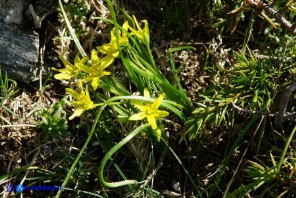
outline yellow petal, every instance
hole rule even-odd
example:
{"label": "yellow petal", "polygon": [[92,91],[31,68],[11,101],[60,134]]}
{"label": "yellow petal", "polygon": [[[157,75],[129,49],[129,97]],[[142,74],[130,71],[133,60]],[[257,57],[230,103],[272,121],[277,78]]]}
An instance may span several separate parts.
{"label": "yellow petal", "polygon": [[126,31],[128,30],[128,25],[129,27],[128,22],[129,21],[125,21],[123,25],[122,24],[122,28]]}
{"label": "yellow petal", "polygon": [[74,63],[79,63],[80,62],[80,58],[78,54],[77,54],[74,60]]}
{"label": "yellow petal", "polygon": [[88,75],[84,77],[83,80],[86,81],[93,81],[91,80],[95,77],[92,75]]}
{"label": "yellow petal", "polygon": [[129,117],[129,120],[141,120],[147,117],[144,113],[140,112],[141,113],[135,114]]}
{"label": "yellow petal", "polygon": [[112,72],[104,71],[103,71],[101,76],[110,75],[111,73]]}
{"label": "yellow petal", "polygon": [[82,60],[81,59],[79,63],[84,64],[88,59],[88,57],[84,57]]}
{"label": "yellow petal", "polygon": [[150,94],[147,88],[145,88],[144,91],[144,97],[150,98]]}
{"label": "yellow petal", "polygon": [[78,63],[84,64],[88,59],[88,57],[87,56],[81,59],[80,58],[78,54],[77,54],[74,60],[74,65]]}
{"label": "yellow petal", "polygon": [[79,109],[75,110],[75,111],[69,118],[69,120],[71,120],[75,117],[77,117],[81,116],[81,114],[85,111],[82,109]]}
{"label": "yellow petal", "polygon": [[111,46],[109,42],[108,44],[106,44],[102,46],[99,46],[98,45],[97,50],[104,54],[108,54],[109,50],[110,52]]}
{"label": "yellow petal", "polygon": [[99,85],[99,77],[96,77],[92,78],[92,86],[95,91],[98,87]]}
{"label": "yellow petal", "polygon": [[110,43],[116,43],[116,34],[115,33],[116,29],[114,27],[111,31],[111,34]]}
{"label": "yellow petal", "polygon": [[80,63],[76,64],[77,67],[83,71],[87,73],[91,73],[92,70],[91,67],[85,65]]}
{"label": "yellow petal", "polygon": [[99,52],[100,50],[100,52],[105,54],[105,49],[106,47],[104,46],[108,44],[106,44],[102,46],[98,46],[96,47]]}
{"label": "yellow petal", "polygon": [[143,41],[142,35],[137,31],[135,29],[131,28],[129,29],[133,32],[132,33],[131,35],[135,35],[136,37],[142,41]]}
{"label": "yellow petal", "polygon": [[86,95],[89,99],[90,94],[89,96],[89,92],[88,85],[86,85],[85,92]]}
{"label": "yellow petal", "polygon": [[53,67],[50,68],[55,71],[59,71],[59,72],[63,69],[58,69]]}
{"label": "yellow petal", "polygon": [[166,111],[158,110],[156,112],[156,116],[154,117],[165,117],[169,115],[170,114]]}
{"label": "yellow petal", "polygon": [[141,111],[143,112],[147,111],[147,108],[148,110],[150,106],[143,104],[134,104],[136,108],[137,108]]}
{"label": "yellow petal", "polygon": [[143,20],[142,22],[144,22],[144,27],[143,31],[144,35],[144,43],[147,45],[149,45],[150,41],[149,30],[149,28],[147,20]]}
{"label": "yellow petal", "polygon": [[148,115],[147,118],[149,124],[151,125],[152,129],[156,129],[157,127],[156,120],[154,116],[150,115]]}
{"label": "yellow petal", "polygon": [[68,88],[65,89],[67,93],[68,93],[74,98],[77,100],[81,97],[80,96],[75,90]]}
{"label": "yellow petal", "polygon": [[71,79],[71,76],[64,73],[62,73],[54,75],[54,78],[58,80],[67,80]]}
{"label": "yellow petal", "polygon": [[118,58],[119,56],[119,51],[115,50],[117,51],[114,50],[112,54],[112,55],[114,58]]}
{"label": "yellow petal", "polygon": [[164,97],[165,96],[161,95],[153,102],[152,107],[153,110],[157,110],[161,103],[162,103]]}
{"label": "yellow petal", "polygon": [[109,56],[105,56],[105,57],[101,59],[101,65],[100,66],[101,70],[103,70],[114,62],[115,59],[114,58],[112,55],[107,55]]}
{"label": "yellow petal", "polygon": [[80,79],[78,82],[79,89],[80,87],[82,93],[83,90],[83,83]]}
{"label": "yellow petal", "polygon": [[97,53],[97,52],[94,48],[91,53],[91,64],[93,65],[99,63],[99,59]]}
{"label": "yellow petal", "polygon": [[123,25],[122,26],[123,30],[120,44],[123,45],[127,45],[128,43],[128,38],[127,34],[129,25],[128,26],[128,21],[125,21]]}
{"label": "yellow petal", "polygon": [[136,26],[138,30],[141,30],[141,28],[135,16],[133,14],[133,18]]}

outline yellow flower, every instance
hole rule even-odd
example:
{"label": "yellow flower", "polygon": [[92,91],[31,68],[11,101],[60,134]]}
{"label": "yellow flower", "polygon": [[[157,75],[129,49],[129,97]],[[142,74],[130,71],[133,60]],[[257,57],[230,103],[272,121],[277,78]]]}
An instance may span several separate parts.
{"label": "yellow flower", "polygon": [[73,77],[77,76],[80,72],[78,65],[83,65],[88,59],[88,57],[85,57],[82,59],[79,58],[78,53],[74,60],[74,65],[67,61],[60,55],[59,56],[59,57],[62,61],[65,67],[65,68],[61,69],[51,68],[56,71],[58,71],[61,73],[55,75],[54,78],[58,80],[68,80],[72,78]]}
{"label": "yellow flower", "polygon": [[146,45],[149,46],[150,41],[149,30],[148,24],[147,20],[142,20],[142,21],[144,24],[144,28],[142,29],[139,24],[135,16],[133,15],[134,22],[136,26],[137,30],[136,30],[133,28],[129,26],[129,28],[131,31],[133,35],[134,35]]}
{"label": "yellow flower", "polygon": [[71,120],[75,117],[79,117],[84,111],[89,110],[95,108],[95,106],[90,97],[88,89],[88,87],[87,85],[84,91],[83,88],[82,81],[79,81],[78,86],[79,84],[80,89],[80,93],[79,93],[74,90],[67,88],[66,87],[66,92],[70,94],[76,101],[71,102],[72,105],[76,107],[76,108],[75,112],[68,118]]}
{"label": "yellow flower", "polygon": [[128,39],[128,35],[126,34],[128,31],[128,26],[129,28],[128,21],[125,21],[123,25],[122,24],[122,29],[125,31],[122,31],[122,34],[120,30],[119,32],[120,39],[119,41],[119,45],[121,46],[125,46],[129,44]]}
{"label": "yellow flower", "polygon": [[[128,119],[131,120],[141,120],[147,118],[148,123],[150,124],[153,129],[157,129],[156,118],[159,118],[164,117],[169,115],[170,114],[166,111],[158,110],[158,108],[162,102],[162,101],[164,97],[165,96],[161,95],[152,103],[144,102],[144,104],[142,104],[138,102],[134,102],[134,105],[142,112],[133,115]],[[148,90],[146,89],[144,89],[144,96],[150,98],[150,95]]]}
{"label": "yellow flower", "polygon": [[108,56],[107,56],[100,60],[99,59],[97,55],[97,51],[96,50],[92,50],[91,59],[91,65],[90,67],[82,64],[79,64],[78,67],[80,69],[84,72],[88,74],[83,80],[90,81],[92,81],[91,85],[95,91],[98,88],[101,76],[110,75],[111,73],[103,70],[107,67],[113,62],[113,59]]}
{"label": "yellow flower", "polygon": [[[116,30],[114,27],[113,30],[111,32],[111,36],[110,43],[106,44],[102,46],[98,46],[97,48],[101,53],[106,54],[109,59],[114,58],[111,60],[113,60],[119,56],[119,47],[127,45],[128,43],[128,37],[124,31],[121,35],[121,31],[118,30],[119,41],[117,44],[117,40],[115,32]],[[128,23],[127,21],[123,24],[122,28],[126,31],[128,30]],[[118,45],[119,43],[119,46]]]}
{"label": "yellow flower", "polygon": [[111,57],[116,58],[119,56],[119,53],[116,41],[115,30],[114,28],[111,32],[111,38],[110,43],[106,44],[102,46],[98,46],[97,48],[101,53],[106,54],[106,55]]}

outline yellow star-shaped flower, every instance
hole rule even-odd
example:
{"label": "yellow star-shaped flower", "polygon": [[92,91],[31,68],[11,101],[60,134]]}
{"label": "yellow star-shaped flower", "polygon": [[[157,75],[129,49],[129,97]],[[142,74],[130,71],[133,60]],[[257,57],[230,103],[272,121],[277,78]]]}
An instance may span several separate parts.
{"label": "yellow star-shaped flower", "polygon": [[133,15],[134,22],[136,26],[137,30],[129,26],[129,28],[133,35],[134,35],[147,46],[149,46],[150,41],[149,30],[148,24],[147,20],[142,20],[142,21],[144,24],[144,28],[142,29],[139,24],[135,16]]}
{"label": "yellow star-shaped flower", "polygon": [[60,69],[52,68],[53,70],[61,72],[53,77],[58,80],[67,80],[72,79],[70,78],[77,76],[80,72],[80,68],[79,70],[78,65],[84,65],[84,64],[88,59],[88,57],[83,57],[85,58],[79,59],[81,58],[77,55],[74,60],[74,64],[72,64],[64,59],[60,54],[59,57],[62,61],[65,67],[65,68]]}
{"label": "yellow star-shaped flower", "polygon": [[[128,43],[128,38],[127,34],[118,30],[118,32],[119,40],[117,44],[117,38],[115,32],[118,29],[113,28],[113,29],[111,32],[111,36],[110,43],[106,44],[102,46],[98,46],[97,48],[101,53],[106,54],[109,59],[114,58],[111,60],[113,60],[119,56],[119,47],[127,45]],[[128,29],[128,23],[127,21],[122,25],[123,30],[127,31]],[[118,45],[119,43],[119,46]]]}
{"label": "yellow star-shaped flower", "polygon": [[[152,103],[144,102],[144,104],[142,104],[139,102],[133,102],[134,104],[141,112],[133,115],[128,119],[131,120],[141,120],[147,118],[148,123],[151,125],[152,129],[157,129],[156,118],[159,118],[164,117],[169,115],[169,113],[167,111],[159,110],[158,109],[163,100],[164,96],[165,95],[161,95]],[[150,95],[148,90],[146,89],[144,89],[144,97],[146,97],[150,98]]]}
{"label": "yellow star-shaped flower", "polygon": [[92,81],[91,85],[95,91],[98,87],[100,82],[100,78],[106,75],[110,75],[111,73],[103,70],[107,67],[113,62],[113,59],[107,56],[103,58],[100,60],[97,55],[97,51],[96,50],[92,50],[91,59],[91,65],[90,67],[82,64],[79,64],[78,67],[80,69],[84,72],[88,74],[87,76],[83,78],[83,80],[90,81]]}
{"label": "yellow star-shaped flower", "polygon": [[83,88],[82,81],[79,81],[78,86],[79,84],[80,89],[80,93],[76,92],[76,91],[69,88],[66,88],[66,92],[70,94],[76,101],[71,102],[72,106],[73,105],[77,108],[75,111],[69,118],[71,121],[74,117],[78,117],[87,110],[89,110],[95,108],[95,106],[93,102],[90,98],[89,91],[88,92],[88,87],[87,85],[84,91]]}

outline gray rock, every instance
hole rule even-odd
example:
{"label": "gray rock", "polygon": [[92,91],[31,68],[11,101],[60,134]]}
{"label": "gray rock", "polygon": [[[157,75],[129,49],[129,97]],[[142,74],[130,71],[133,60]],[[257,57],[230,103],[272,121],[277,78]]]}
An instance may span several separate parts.
{"label": "gray rock", "polygon": [[[0,68],[2,73],[7,72],[8,76],[11,78],[22,81],[27,82],[38,80],[40,69],[40,65],[38,61],[39,57],[39,36],[34,29],[41,27],[41,23],[44,18],[56,8],[49,2],[57,2],[50,0],[37,0],[33,1],[23,0],[0,0]],[[46,5],[46,1],[50,6],[48,12],[37,12],[40,10],[35,10],[34,7],[39,8],[43,6],[38,5],[38,2],[42,2],[42,4]],[[34,2],[34,5],[29,3]],[[38,14],[43,14],[42,16]]]}
{"label": "gray rock", "polygon": [[38,72],[38,65],[37,67],[39,52],[39,39],[38,34],[33,32],[25,33],[20,30],[16,27],[11,26],[6,24],[0,24],[0,67],[3,72],[8,72],[9,77],[22,81],[28,82],[32,81],[37,80]]}

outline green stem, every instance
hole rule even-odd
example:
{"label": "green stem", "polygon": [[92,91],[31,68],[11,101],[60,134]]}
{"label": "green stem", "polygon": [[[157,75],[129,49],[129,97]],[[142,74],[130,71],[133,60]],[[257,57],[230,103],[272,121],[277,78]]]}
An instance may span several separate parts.
{"label": "green stem", "polygon": [[[147,101],[152,101],[152,103],[154,99],[147,98],[140,96],[119,96],[111,98],[110,99],[106,101],[104,105],[101,106],[96,116],[90,132],[86,141],[82,148],[71,167],[62,185],[62,189],[64,189],[68,182],[70,178],[73,174],[75,166],[76,166],[85,150],[94,133],[97,124],[99,120],[99,118],[102,112],[106,107],[106,106],[111,105],[114,101],[119,100],[131,100],[135,99]],[[134,131],[120,142],[122,145],[118,147],[115,147],[118,145],[116,145],[108,152],[104,158],[101,165],[100,168],[104,168],[104,163],[111,157],[113,153],[109,153],[112,149],[116,149],[117,150],[112,150],[115,152],[124,145],[126,140],[128,141],[132,138],[139,132],[146,127],[151,125],[149,125],[148,123],[141,126]],[[178,111],[176,108],[169,104],[166,104],[162,103],[163,105],[164,106],[171,110],[172,109],[174,109]],[[131,181],[132,180],[128,180],[126,181],[120,182],[120,187],[122,184],[126,185],[130,184],[129,181]],[[101,180],[104,185],[104,181],[106,185],[106,186],[110,185],[109,183],[105,182],[102,175],[100,176],[102,176]],[[55,198],[59,198],[62,191],[61,189],[57,194]],[[111,183],[111,186],[114,186],[114,184]],[[118,185],[116,182],[115,184],[115,188],[117,184]],[[106,156],[110,156],[109,158]],[[129,140],[127,139],[130,138]]]}
{"label": "green stem", "polygon": [[146,45],[149,57],[152,65],[154,69],[157,73],[159,76],[160,77],[164,78],[162,77],[164,76],[160,73],[159,69],[156,64],[154,58],[152,54],[152,52],[149,45]]}
{"label": "green stem", "polygon": [[83,49],[75,33],[74,29],[73,29],[69,20],[64,10],[63,6],[61,2],[61,0],[58,1],[58,2],[64,19],[68,29],[71,35],[78,50],[82,56],[82,57],[86,57],[87,55]]}
{"label": "green stem", "polygon": [[[75,160],[70,169],[62,185],[62,189],[64,189],[68,182],[70,178],[73,174],[75,166],[76,166],[85,150],[94,133],[96,126],[99,120],[99,118],[103,110],[108,104],[105,104],[100,108],[98,113],[95,118],[95,120],[93,124],[90,132],[87,139],[78,155]],[[61,194],[62,190],[59,190],[56,196],[56,198],[59,198],[60,194]]]}
{"label": "green stem", "polygon": [[126,180],[118,182],[106,182],[103,175],[104,169],[105,166],[107,161],[111,158],[113,154],[117,151],[134,137],[140,132],[149,126],[151,125],[147,123],[139,127],[133,131],[118,143],[108,151],[108,152],[104,157],[101,162],[99,167],[99,171],[98,174],[100,182],[105,186],[109,188],[116,188],[122,186],[136,184],[140,183],[135,180]]}
{"label": "green stem", "polygon": [[288,139],[285,146],[280,159],[278,165],[277,163],[277,167],[276,171],[278,174],[280,170],[284,160],[284,158],[287,152],[289,146],[292,140],[296,130],[296,124]]}
{"label": "green stem", "polygon": [[110,0],[106,0],[107,3],[111,14],[112,20],[114,22],[114,26],[115,25],[119,24],[117,22],[116,14],[112,3]]}

